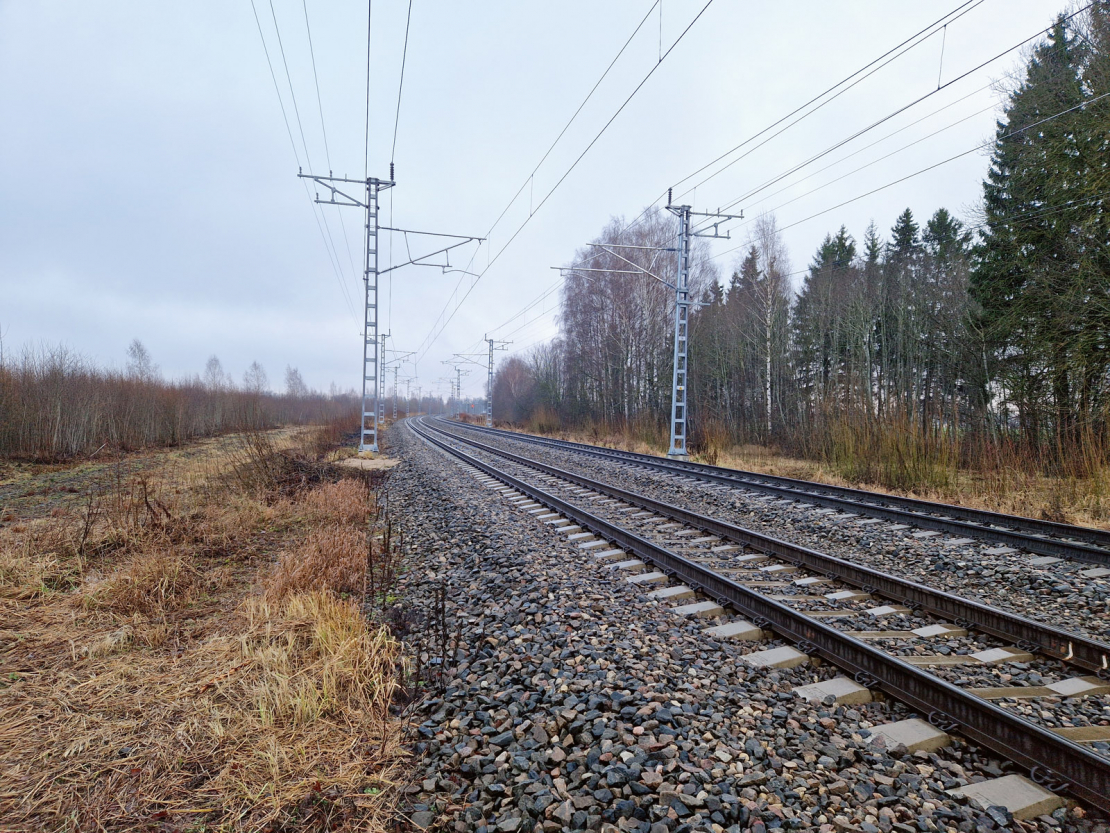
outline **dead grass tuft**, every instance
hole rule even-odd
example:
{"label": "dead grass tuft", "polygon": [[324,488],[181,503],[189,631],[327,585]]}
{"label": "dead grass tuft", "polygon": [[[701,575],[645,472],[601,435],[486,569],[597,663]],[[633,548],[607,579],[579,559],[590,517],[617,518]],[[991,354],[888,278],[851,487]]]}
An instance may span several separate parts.
{"label": "dead grass tuft", "polygon": [[69,525],[57,519],[49,518],[0,530],[0,597],[28,600],[44,596],[54,591],[70,589],[79,583],[83,566],[74,549]]}
{"label": "dead grass tuft", "polygon": [[299,503],[311,520],[334,522],[348,525],[365,527],[369,519],[370,509],[370,490],[365,482],[351,478],[346,478],[334,483],[326,483],[306,494]]}
{"label": "dead grass tuft", "polygon": [[353,594],[363,590],[367,567],[367,532],[339,524],[311,532],[300,546],[283,554],[266,581],[265,594],[269,600],[279,600],[294,592],[313,591],[331,591],[337,594]]}
{"label": "dead grass tuft", "polygon": [[84,608],[92,610],[106,610],[125,616],[140,614],[150,617],[157,617],[185,606],[193,601],[199,589],[199,573],[183,555],[167,552],[137,553],[128,564],[103,581],[97,582],[79,596],[79,602]]}
{"label": "dead grass tuft", "polygon": [[45,591],[45,579],[48,571],[47,566],[43,561],[30,558],[25,553],[13,548],[0,548],[0,596],[19,599],[31,599]]}
{"label": "dead grass tuft", "polygon": [[265,582],[265,597],[272,601],[283,599],[291,593],[311,591],[329,591],[339,595],[365,593],[369,562],[369,523],[372,504],[370,491],[364,481],[344,479],[334,483],[326,483],[306,494],[296,505],[315,527],[297,547],[282,554]]}
{"label": "dead grass tuft", "polygon": [[323,717],[346,720],[345,715],[383,709],[391,700],[396,678],[392,671],[397,647],[383,628],[369,627],[354,602],[342,600],[327,591],[291,594],[283,604],[251,598],[244,610],[252,626],[242,638],[242,656],[263,673],[252,688],[253,709],[262,726],[302,727]]}

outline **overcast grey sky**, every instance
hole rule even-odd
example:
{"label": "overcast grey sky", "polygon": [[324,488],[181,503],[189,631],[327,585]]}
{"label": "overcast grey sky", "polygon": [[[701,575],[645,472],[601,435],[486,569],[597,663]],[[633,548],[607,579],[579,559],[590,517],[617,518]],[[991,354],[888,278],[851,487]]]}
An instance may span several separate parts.
{"label": "overcast grey sky", "polygon": [[[212,353],[238,378],[253,359],[265,365],[273,384],[294,364],[313,387],[357,387],[360,367],[361,216],[353,210],[327,209],[327,221],[339,252],[338,278],[302,184],[250,0],[185,3],[0,0],[0,329],[8,350],[33,342],[64,343],[104,364],[123,365],[129,340],[139,337],[171,378],[198,373]],[[481,249],[462,248],[451,263],[484,274],[480,281],[434,269],[402,268],[383,284],[383,320],[398,350],[418,350],[420,385],[434,388],[452,352],[476,349],[487,330],[512,339],[516,351],[554,333],[557,291],[516,320],[510,317],[558,281],[551,266],[565,263],[614,216],[631,218],[680,180],[956,8],[964,0],[750,2],[714,0],[664,61],[658,61],[705,5],[705,0],[567,0],[557,3],[414,0],[395,158],[398,184],[384,199],[383,220],[399,227],[484,235],[640,21],[649,16],[618,63]],[[906,206],[923,222],[940,205],[966,218],[975,207],[988,156],[980,151],[820,216],[805,218],[964,151],[992,137],[999,98],[990,85],[1021,66],[1017,50],[949,86],[738,207],[749,217],[774,208],[797,270],[804,268],[823,235],[843,223],[858,239],[872,218],[885,233]],[[1063,5],[1053,0],[972,0],[960,19],[681,199],[701,211],[721,206],[1044,29]],[[301,162],[307,166],[297,112],[313,168],[363,177],[366,62],[366,3],[307,1],[328,147],[325,152],[302,0],[272,0],[297,104],[290,98],[269,0],[255,0]],[[370,174],[388,176],[407,0],[374,0],[372,20]],[[656,63],[656,71],[507,249],[508,240]],[[713,241],[724,279],[747,232],[739,226],[730,241]],[[483,381],[476,372],[465,387],[478,396]],[[717,169],[712,167],[676,190],[676,196]],[[398,237],[393,262],[405,256]]]}

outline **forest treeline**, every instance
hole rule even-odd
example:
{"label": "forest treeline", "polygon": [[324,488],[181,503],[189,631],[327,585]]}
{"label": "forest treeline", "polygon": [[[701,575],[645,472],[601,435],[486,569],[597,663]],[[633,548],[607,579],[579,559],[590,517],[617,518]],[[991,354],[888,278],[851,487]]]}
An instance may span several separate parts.
{"label": "forest treeline", "polygon": [[180,381],[165,381],[145,347],[136,340],[129,346],[127,366],[123,371],[104,369],[64,346],[29,348],[14,356],[0,356],[0,457],[53,462],[109,450],[127,450],[175,444],[228,432],[300,424],[349,425],[349,430],[357,432],[359,401],[353,393],[324,395],[308,389],[296,368],[286,368],[284,393],[270,393],[266,372],[258,362],[251,363],[240,384],[225,372],[217,356],[209,358],[204,374]]}
{"label": "forest treeline", "polygon": [[[885,233],[876,228],[831,230],[817,248],[796,291],[787,251],[771,214],[759,217],[733,273],[722,283],[706,248],[693,248],[691,284],[702,304],[690,314],[690,445],[703,453],[730,443],[759,443],[835,464],[847,477],[906,487],[942,482],[956,467],[1019,459],[1078,474],[1089,474],[1105,463],[1110,446],[1110,124],[1110,94],[1110,0],[1099,0],[1082,14],[1059,19],[1048,37],[1035,47],[999,118],[979,214],[963,220],[943,208],[920,218],[907,208]],[[673,292],[661,282],[637,275],[611,251],[591,244],[578,252],[563,288],[559,339],[501,364],[493,390],[496,418],[540,430],[593,424],[633,432],[657,444],[665,437],[671,396]],[[640,223],[612,222],[594,241],[646,247],[620,249],[620,256],[667,280],[674,274],[673,254],[656,250],[673,246],[677,226],[666,212],[649,212]]]}

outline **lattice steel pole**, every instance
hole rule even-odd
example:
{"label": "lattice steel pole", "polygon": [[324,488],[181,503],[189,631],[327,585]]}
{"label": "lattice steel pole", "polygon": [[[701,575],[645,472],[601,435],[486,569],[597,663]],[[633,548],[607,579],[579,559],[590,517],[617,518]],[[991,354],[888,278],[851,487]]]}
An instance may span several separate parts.
{"label": "lattice steel pole", "polygon": [[[379,361],[378,325],[378,277],[379,193],[395,185],[391,162],[390,179],[386,180],[371,177],[364,180],[299,173],[298,177],[311,179],[328,189],[332,195],[329,200],[321,200],[317,194],[315,202],[348,207],[361,207],[365,209],[366,244],[364,266],[364,308],[362,397],[359,451],[378,452],[380,366]],[[358,184],[364,186],[364,197],[361,199],[344,190],[345,184]]]}
{"label": "lattice steel pole", "polygon": [[492,417],[493,407],[493,356],[494,350],[503,350],[507,349],[505,345],[511,344],[513,342],[493,340],[487,336],[484,340],[489,344],[488,357],[487,380],[486,415],[486,427],[492,427],[493,423]]}
{"label": "lattice steel pole", "polygon": [[456,399],[457,417],[461,422],[462,414],[462,405],[461,382],[462,369],[460,367],[456,367],[457,379],[456,387],[457,393]]}
{"label": "lattice steel pole", "polygon": [[691,205],[667,206],[679,217],[679,225],[675,298],[672,403],[670,426],[670,444],[667,456],[683,458],[688,457],[686,446],[687,432],[687,395],[689,299],[690,220]]}
{"label": "lattice steel pole", "polygon": [[[687,445],[688,425],[687,395],[688,391],[688,364],[689,312],[691,305],[696,305],[689,292],[691,239],[697,237],[729,239],[727,234],[720,234],[719,227],[721,222],[734,219],[743,219],[743,215],[728,215],[717,212],[693,212],[690,205],[672,206],[669,190],[667,209],[677,216],[679,221],[676,274],[672,398],[669,457],[687,459],[688,455]],[[691,222],[693,216],[705,218],[703,227],[693,228]]]}
{"label": "lattice steel pole", "polygon": [[399,365],[395,364],[393,368],[394,373],[393,382],[393,409],[392,418],[395,423],[397,419],[397,406],[398,384],[398,377]]}

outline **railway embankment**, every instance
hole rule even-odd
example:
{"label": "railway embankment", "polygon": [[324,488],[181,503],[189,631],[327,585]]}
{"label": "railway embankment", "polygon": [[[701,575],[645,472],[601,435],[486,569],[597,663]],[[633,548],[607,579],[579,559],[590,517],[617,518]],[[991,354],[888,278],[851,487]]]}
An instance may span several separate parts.
{"label": "railway embankment", "polygon": [[881,728],[914,716],[906,706],[882,697],[800,696],[798,689],[841,676],[835,666],[817,661],[758,666],[744,657],[790,646],[773,638],[756,643],[712,635],[704,619],[676,615],[669,604],[650,599],[651,585],[637,584],[522,507],[509,502],[473,471],[398,425],[391,440],[406,463],[392,473],[389,490],[393,508],[408,518],[406,536],[411,562],[399,589],[424,626],[419,656],[426,695],[414,708],[417,773],[408,797],[411,819],[420,826],[493,831],[588,829],[651,831],[744,830],[892,831],[1069,830],[1103,833],[1110,828],[1078,806],[1057,801],[1014,814],[1001,805],[971,797],[977,788],[1016,771],[1007,761],[957,736],[945,747],[889,740]]}

